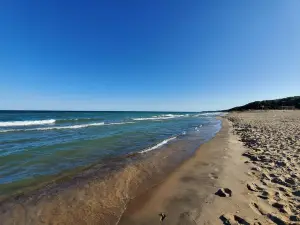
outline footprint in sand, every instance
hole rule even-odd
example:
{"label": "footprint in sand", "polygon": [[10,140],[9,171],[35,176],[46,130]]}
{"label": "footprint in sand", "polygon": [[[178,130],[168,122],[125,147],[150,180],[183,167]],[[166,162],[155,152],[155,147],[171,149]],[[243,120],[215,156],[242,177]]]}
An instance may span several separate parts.
{"label": "footprint in sand", "polygon": [[292,194],[298,197],[300,197],[300,190],[299,190],[292,192]]}
{"label": "footprint in sand", "polygon": [[274,213],[269,212],[263,208],[263,207],[258,204],[254,202],[252,202],[251,201],[250,206],[254,212],[258,213],[256,214],[267,216],[267,218],[271,220],[273,222],[278,225],[285,225],[289,224],[285,221],[285,219],[280,218],[279,215],[275,215]]}
{"label": "footprint in sand", "polygon": [[247,183],[247,186],[248,190],[256,192],[258,191],[255,184],[251,183]]}
{"label": "footprint in sand", "polygon": [[160,221],[163,222],[166,217],[166,214],[165,213],[161,213],[159,214],[160,218]]}
{"label": "footprint in sand", "polygon": [[208,175],[210,179],[215,180],[213,179],[218,179],[218,177],[215,173],[211,173]]}
{"label": "footprint in sand", "polygon": [[288,223],[279,217],[275,215],[271,214],[268,214],[267,217],[276,224],[279,225],[287,225]]}
{"label": "footprint in sand", "polygon": [[259,205],[257,203],[253,202],[250,203],[250,208],[259,215],[266,215],[268,212]]}
{"label": "footprint in sand", "polygon": [[276,208],[280,211],[280,212],[289,214],[290,216],[292,213],[288,205],[280,202],[276,202],[271,205]]}
{"label": "footprint in sand", "polygon": [[300,221],[300,217],[296,215],[291,215],[290,217],[290,221],[299,222]]}
{"label": "footprint in sand", "polygon": [[179,225],[197,225],[196,221],[193,219],[190,213],[191,212],[184,212],[180,214],[178,223],[176,224]]}
{"label": "footprint in sand", "polygon": [[270,198],[268,196],[262,195],[258,195],[258,197],[264,200],[268,200]]}
{"label": "footprint in sand", "polygon": [[220,197],[231,197],[232,195],[232,191],[228,188],[221,188],[214,194],[217,195]]}
{"label": "footprint in sand", "polygon": [[263,188],[254,183],[249,182],[248,184],[247,182],[247,186],[246,184],[248,190],[255,192],[260,192],[262,193],[258,195],[258,197],[265,200],[269,199],[270,193]]}
{"label": "footprint in sand", "polygon": [[[220,220],[222,221],[224,225],[237,225],[235,224],[244,225],[250,225],[251,223],[245,219],[236,215],[228,213],[226,214],[225,214],[221,216],[220,215]],[[258,225],[262,224],[259,222],[254,223],[257,225]]]}

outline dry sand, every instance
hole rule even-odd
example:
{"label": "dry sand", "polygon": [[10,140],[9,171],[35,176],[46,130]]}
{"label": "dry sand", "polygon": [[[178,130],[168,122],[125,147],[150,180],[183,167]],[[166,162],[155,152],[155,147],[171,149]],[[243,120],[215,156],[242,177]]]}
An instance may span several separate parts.
{"label": "dry sand", "polygon": [[185,162],[162,183],[145,194],[141,195],[129,204],[118,225],[188,224],[299,224],[300,200],[299,170],[300,136],[300,111],[285,112],[281,111],[267,111],[265,112],[232,113],[223,119],[223,127],[214,139],[201,146],[193,157]]}
{"label": "dry sand", "polygon": [[258,215],[262,215],[276,224],[300,224],[300,111],[267,111],[269,112],[232,114],[228,117],[233,123],[235,133],[238,134],[242,141],[247,147],[247,151],[242,155],[248,158],[246,162],[250,165],[249,175],[253,181],[248,181],[247,186],[248,190],[252,192],[252,197],[250,202],[250,206]]}

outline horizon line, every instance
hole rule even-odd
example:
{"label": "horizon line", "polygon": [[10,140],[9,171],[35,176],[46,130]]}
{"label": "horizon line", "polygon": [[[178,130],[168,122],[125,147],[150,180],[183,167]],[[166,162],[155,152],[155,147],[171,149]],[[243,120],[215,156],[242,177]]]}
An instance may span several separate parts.
{"label": "horizon line", "polygon": [[37,112],[183,112],[192,113],[211,112],[216,112],[225,111],[223,110],[212,110],[194,111],[179,111],[169,110],[171,111],[165,110],[152,110],[154,111],[146,110],[43,110],[45,109],[32,110],[24,109],[26,110],[20,109],[12,109],[14,110],[8,109],[0,109],[0,112],[18,111]]}

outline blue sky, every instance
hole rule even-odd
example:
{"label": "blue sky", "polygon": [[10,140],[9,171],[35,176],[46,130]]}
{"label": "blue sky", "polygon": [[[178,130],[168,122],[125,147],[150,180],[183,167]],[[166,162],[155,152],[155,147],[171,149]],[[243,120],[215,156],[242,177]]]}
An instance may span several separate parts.
{"label": "blue sky", "polygon": [[151,110],[194,111],[224,109],[256,100],[269,99],[296,95],[300,95],[300,1],[255,0],[243,1],[156,0],[102,1],[63,1],[59,0],[45,1],[11,1],[0,2],[0,109],[116,110]]}

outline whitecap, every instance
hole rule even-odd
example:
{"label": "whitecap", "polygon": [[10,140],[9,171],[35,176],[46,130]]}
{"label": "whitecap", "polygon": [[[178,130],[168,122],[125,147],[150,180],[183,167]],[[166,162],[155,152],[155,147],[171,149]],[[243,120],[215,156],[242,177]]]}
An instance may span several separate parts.
{"label": "whitecap", "polygon": [[14,132],[31,131],[38,131],[53,130],[70,129],[77,129],[96,126],[101,126],[118,125],[134,123],[135,122],[123,122],[107,123],[102,122],[98,123],[82,124],[78,125],[62,126],[43,127],[24,129],[14,129],[4,130],[0,130],[0,133],[9,132]]}
{"label": "whitecap", "polygon": [[151,151],[160,147],[177,138],[178,137],[172,137],[167,139],[166,139],[159,143],[147,149],[141,151],[138,153],[145,153]]}
{"label": "whitecap", "polygon": [[203,113],[195,114],[194,117],[199,117],[204,116],[208,117],[219,116],[224,116],[228,113],[222,112],[205,112],[207,113]]}
{"label": "whitecap", "polygon": [[50,119],[46,120],[40,120],[24,121],[12,121],[0,122],[0,127],[4,127],[21,126],[26,126],[41,125],[52,124],[56,122],[57,121],[53,119]]}
{"label": "whitecap", "polygon": [[149,117],[141,118],[132,118],[132,119],[137,121],[150,120],[161,120],[172,119],[182,117],[186,116],[185,115],[171,114],[165,114],[161,115]]}

